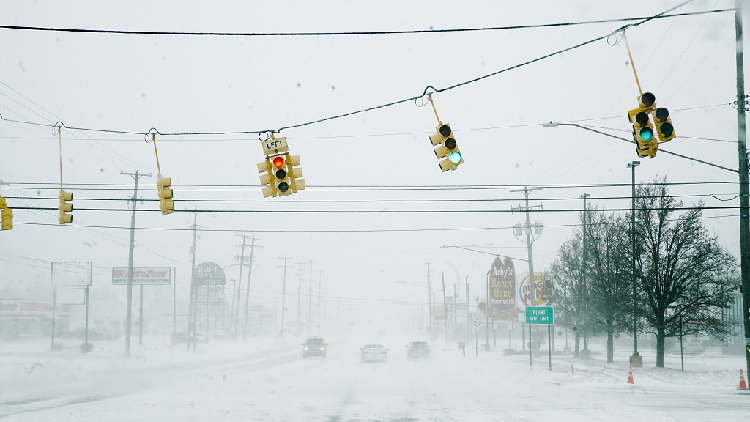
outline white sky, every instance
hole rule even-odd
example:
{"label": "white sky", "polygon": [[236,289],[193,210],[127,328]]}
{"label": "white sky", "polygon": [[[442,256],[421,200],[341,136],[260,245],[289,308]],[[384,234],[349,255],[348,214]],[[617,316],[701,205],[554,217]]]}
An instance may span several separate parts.
{"label": "white sky", "polygon": [[[482,245],[475,248],[525,259],[526,251],[510,230],[476,230],[489,227],[510,227],[524,219],[522,214],[504,212],[521,203],[522,195],[508,189],[425,191],[330,190],[320,185],[508,185],[630,183],[629,161],[637,159],[632,144],[569,127],[543,128],[541,122],[582,120],[629,139],[626,111],[636,107],[637,90],[624,43],[600,42],[433,97],[441,119],[453,127],[465,161],[455,172],[440,173],[427,138],[437,123],[431,109],[409,103],[284,132],[293,154],[300,154],[308,189],[288,198],[262,198],[256,168],[264,155],[255,135],[157,137],[163,175],[172,177],[177,209],[268,210],[500,210],[496,213],[392,213],[326,214],[242,213],[198,214],[198,226],[209,229],[245,230],[356,230],[426,228],[465,228],[461,231],[389,233],[259,233],[252,287],[260,298],[269,300],[281,290],[281,256],[304,264],[304,270],[322,270],[329,297],[423,301],[423,289],[393,282],[425,283],[426,262],[432,262],[433,282],[444,272],[449,286],[468,277],[476,294],[494,257],[465,251],[440,249],[442,245]],[[433,34],[303,37],[216,37],[79,34],[0,30],[0,115],[9,119],[138,132],[249,131],[296,124],[419,95],[428,84],[439,88],[481,76],[605,34],[623,24],[608,23],[560,28]],[[536,1],[528,2],[493,1],[265,2],[2,2],[2,24],[128,30],[255,32],[353,31],[505,26],[648,16],[665,11],[680,1]],[[677,135],[736,141],[735,73],[733,12],[656,20],[627,32],[643,90],[655,93],[659,106],[670,108]],[[94,261],[96,291],[119,292],[125,289],[111,286],[111,266],[127,266],[128,230],[86,228],[91,225],[128,227],[130,213],[74,211],[76,225],[61,227],[24,224],[57,222],[57,212],[15,210],[15,229],[0,234],[0,289],[48,279],[48,261]],[[133,180],[119,172],[157,172],[152,146],[139,136],[63,130],[64,183],[114,183],[131,190]],[[60,183],[57,138],[49,129],[0,121],[0,178],[5,183]],[[185,293],[190,264],[191,232],[138,230],[135,266],[176,266]],[[660,153],[652,160],[642,158],[636,181],[667,175],[672,182],[738,181],[736,174]],[[542,202],[545,210],[581,209],[583,192],[602,208],[628,208],[630,199],[597,200],[602,197],[629,197],[629,187],[550,189],[533,193],[531,199],[562,199]],[[534,247],[535,270],[547,269],[561,244],[578,221],[575,211],[531,215],[546,228]],[[666,149],[732,168],[737,168],[736,143],[677,138]],[[196,259],[231,266],[240,241],[232,232],[202,232]],[[39,190],[3,185],[2,192],[10,206],[57,206],[56,196],[55,186]],[[136,226],[151,228],[186,228],[193,222],[191,213],[140,212]],[[97,207],[127,209],[125,201],[87,201],[94,198],[127,198],[133,191],[96,192],[72,188],[75,208]],[[738,219],[725,217],[703,221],[733,253],[738,254]],[[735,197],[737,184],[674,186],[672,194]],[[732,8],[733,0],[693,1],[676,12]],[[140,197],[156,200],[155,178],[142,179]],[[724,202],[708,197],[684,197],[686,206],[703,199],[708,206],[739,205],[737,200]],[[198,184],[247,185],[229,190],[181,187]],[[501,199],[496,202],[412,202],[442,199]],[[705,211],[705,216],[727,216],[735,210]],[[190,199],[220,199],[239,202],[197,203]],[[296,291],[296,272],[290,269],[290,285]],[[237,278],[237,266],[226,270],[229,279]],[[354,199],[375,202],[339,203],[330,201]],[[526,270],[524,261],[515,261],[519,271]],[[153,201],[138,207],[157,209]]]}

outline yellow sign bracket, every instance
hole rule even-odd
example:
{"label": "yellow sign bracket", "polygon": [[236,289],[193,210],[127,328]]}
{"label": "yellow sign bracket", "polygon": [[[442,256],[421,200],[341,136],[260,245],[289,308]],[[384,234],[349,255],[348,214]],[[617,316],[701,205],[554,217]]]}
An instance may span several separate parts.
{"label": "yellow sign bracket", "polygon": [[630,61],[634,74],[636,82],[639,92],[639,96],[642,96],[643,94],[639,81],[634,63],[627,39],[625,31],[623,29],[623,39],[624,39],[628,54]]}

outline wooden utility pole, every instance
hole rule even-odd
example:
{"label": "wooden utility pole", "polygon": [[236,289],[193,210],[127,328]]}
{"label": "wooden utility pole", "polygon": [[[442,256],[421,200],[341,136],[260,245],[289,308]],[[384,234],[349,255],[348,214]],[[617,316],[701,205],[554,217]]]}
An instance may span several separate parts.
{"label": "wooden utility pole", "polygon": [[285,303],[286,282],[286,278],[287,268],[292,267],[287,265],[287,261],[292,258],[288,258],[286,255],[282,258],[278,258],[284,260],[284,266],[278,266],[278,268],[283,268],[284,270],[283,276],[282,297],[281,320],[281,332],[280,334],[283,338],[284,328]]}

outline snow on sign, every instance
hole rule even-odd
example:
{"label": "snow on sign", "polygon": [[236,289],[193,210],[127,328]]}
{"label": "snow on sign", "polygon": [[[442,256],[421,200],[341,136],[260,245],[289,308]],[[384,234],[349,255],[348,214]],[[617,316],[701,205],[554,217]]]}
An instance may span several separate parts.
{"label": "snow on sign", "polygon": [[[134,267],[132,281],[133,285],[169,285],[171,280],[171,268],[167,267]],[[114,267],[112,271],[112,283],[115,285],[127,285],[128,277],[128,267]]]}
{"label": "snow on sign", "polygon": [[526,324],[544,324],[549,325],[554,324],[554,313],[552,307],[542,307],[539,306],[535,307],[525,307],[526,315]]}

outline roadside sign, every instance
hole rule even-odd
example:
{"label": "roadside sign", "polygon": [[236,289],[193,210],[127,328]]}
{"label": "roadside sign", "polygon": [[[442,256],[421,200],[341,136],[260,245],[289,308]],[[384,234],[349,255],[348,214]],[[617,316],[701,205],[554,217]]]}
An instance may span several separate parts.
{"label": "roadside sign", "polygon": [[475,319],[473,322],[474,327],[475,326],[479,326],[481,325],[481,321],[479,319]]}
{"label": "roadside sign", "polygon": [[544,306],[538,306],[534,307],[526,307],[526,324],[536,324],[549,325],[554,324],[554,313],[552,307]]}
{"label": "roadside sign", "polygon": [[512,329],[512,320],[493,320],[493,324],[494,330],[508,330]]}
{"label": "roadside sign", "polygon": [[288,147],[285,136],[281,138],[272,138],[262,142],[264,153],[267,155],[276,154],[282,152],[288,151]]}
{"label": "roadside sign", "polygon": [[[169,285],[171,281],[171,267],[133,267],[132,285]],[[112,284],[117,285],[127,285],[128,273],[128,267],[114,267],[112,270]]]}

